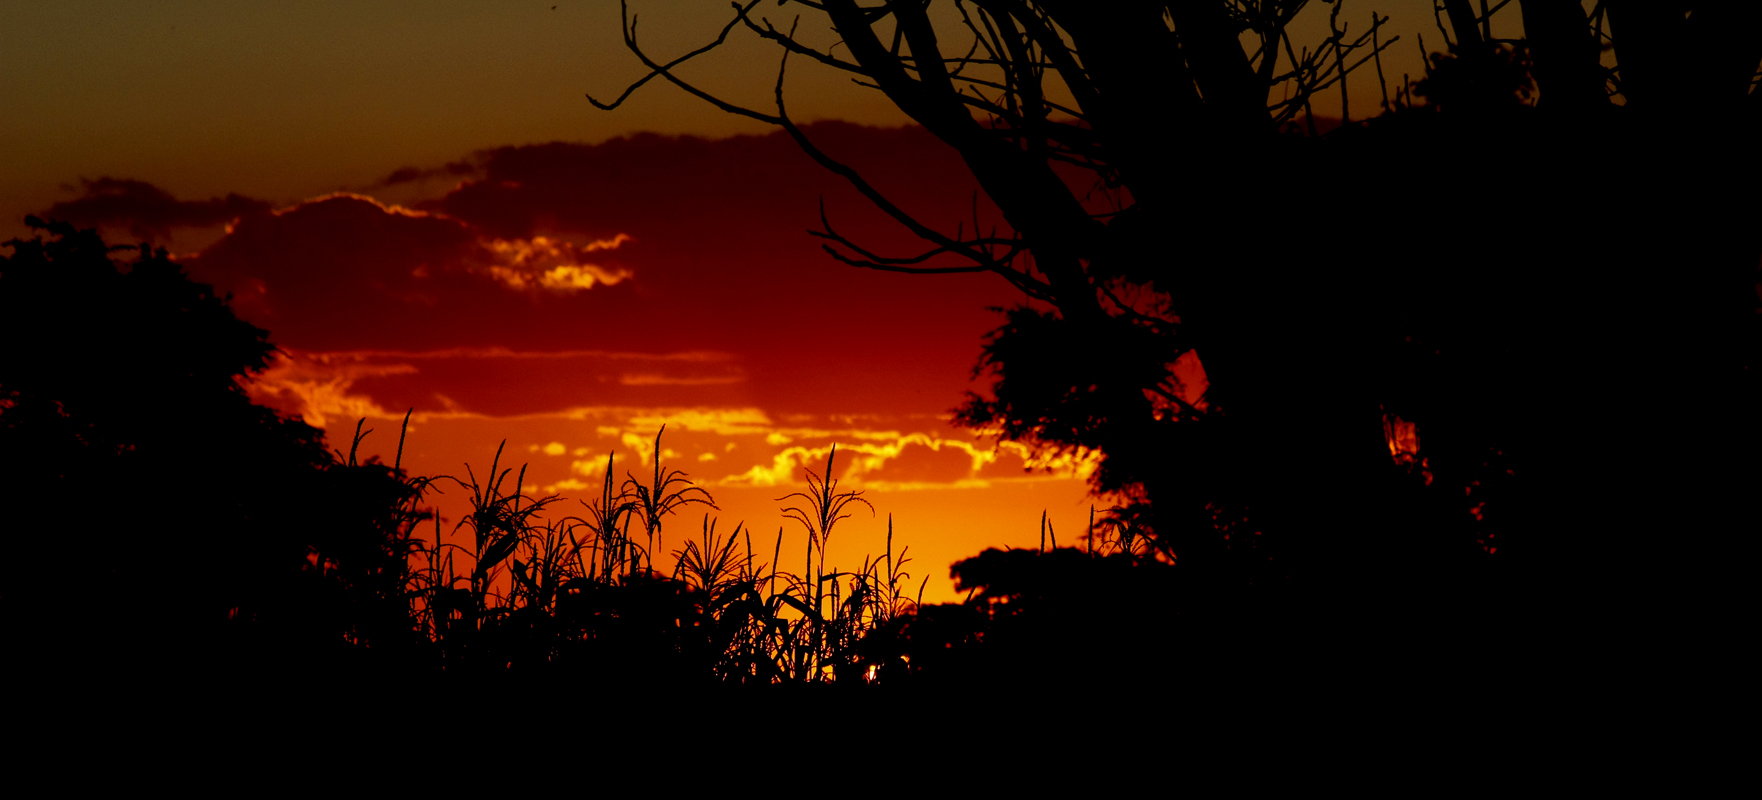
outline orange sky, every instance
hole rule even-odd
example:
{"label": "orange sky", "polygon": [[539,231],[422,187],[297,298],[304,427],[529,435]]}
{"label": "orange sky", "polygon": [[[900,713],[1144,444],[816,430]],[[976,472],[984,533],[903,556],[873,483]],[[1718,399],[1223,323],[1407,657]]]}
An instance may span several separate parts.
{"label": "orange sky", "polygon": [[[1036,546],[1042,510],[1071,544],[1089,515],[1083,480],[1071,470],[1027,473],[1022,450],[981,440],[945,421],[968,383],[983,335],[1000,321],[989,309],[1022,299],[995,275],[908,276],[856,270],[833,263],[804,231],[817,226],[819,197],[839,231],[884,253],[913,252],[915,240],[780,136],[656,84],[615,113],[594,111],[582,95],[613,96],[642,70],[619,42],[617,3],[75,2],[1,4],[9,39],[0,60],[0,239],[24,235],[28,212],[101,227],[113,243],[149,239],[177,251],[193,277],[232,292],[240,316],[269,329],[287,357],[257,385],[257,396],[328,430],[339,448],[359,417],[376,430],[364,449],[390,457],[403,411],[416,409],[405,461],[416,473],[463,475],[465,462],[482,471],[505,438],[505,464],[529,463],[529,491],[587,498],[609,453],[641,475],[656,429],[667,424],[663,457],[716,494],[721,531],[744,520],[767,553],[780,525],[798,559],[802,536],[786,527],[777,502],[838,443],[843,486],[864,489],[880,516],[861,512],[834,536],[827,564],[851,568],[882,547],[889,512],[932,601],[952,598],[947,564],[989,546]],[[881,96],[806,64],[790,68],[791,113],[801,120],[847,120],[808,129],[827,151],[855,165],[922,220],[945,229],[997,222],[954,154],[912,127]],[[726,95],[764,108],[775,72],[775,50],[737,35],[725,51],[683,73]],[[706,40],[726,18],[726,4],[638,3],[644,41],[666,56]],[[1385,62],[1392,85],[1418,68],[1416,32],[1436,33],[1425,1],[1351,4],[1346,19],[1390,13],[1404,39]],[[1373,108],[1375,72],[1354,78],[1360,117]],[[671,521],[669,550],[701,524],[696,511]],[[449,529],[464,506],[456,488],[438,498]],[[1301,24],[1324,31],[1326,7],[1316,3]]]}

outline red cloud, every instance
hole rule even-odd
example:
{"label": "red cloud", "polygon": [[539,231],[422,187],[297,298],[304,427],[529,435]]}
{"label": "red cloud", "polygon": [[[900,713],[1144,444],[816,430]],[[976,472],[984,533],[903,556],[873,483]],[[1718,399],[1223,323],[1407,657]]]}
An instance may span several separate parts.
{"label": "red cloud", "polygon": [[[406,210],[359,195],[336,195],[242,221],[226,238],[186,262],[193,276],[234,292],[242,315],[271,330],[276,342],[302,352],[419,351],[497,347],[521,353],[593,350],[655,354],[717,350],[737,357],[744,378],[633,370],[614,381],[576,381],[572,405],[594,405],[609,396],[671,392],[695,395],[735,392],[776,413],[941,412],[958,402],[983,334],[997,324],[988,308],[1021,299],[1003,280],[987,275],[914,276],[855,269],[831,260],[806,230],[820,226],[820,199],[842,234],[888,254],[916,252],[923,244],[779,133],[719,140],[641,135],[590,145],[558,143],[482,151],[469,160],[479,172],[443,196]],[[982,198],[976,204],[971,180],[957,156],[918,128],[883,129],[825,122],[805,129],[826,151],[851,163],[924,222],[948,230],[1001,223]],[[361,384],[424,407],[423,397],[482,398],[485,405],[510,406],[457,384],[482,366],[452,370],[431,363],[418,373],[372,379]],[[509,376],[509,383],[527,386],[568,376]],[[530,397],[557,398],[562,389],[534,390]]]}
{"label": "red cloud", "polygon": [[320,353],[288,352],[258,381],[263,396],[285,395],[273,403],[288,413],[325,416],[348,412],[348,398],[360,398],[381,409],[456,410],[491,416],[512,416],[551,413],[584,406],[655,407],[743,404],[749,389],[740,358],[723,352],[655,354],[584,351],[516,352],[497,348],[402,352],[361,351]]}
{"label": "red cloud", "polygon": [[488,240],[464,221],[383,204],[364,196],[341,194],[313,200],[272,214],[245,220],[217,244],[185,262],[193,273],[233,292],[239,313],[273,330],[279,343],[302,350],[421,349],[495,345],[552,349],[556,346],[545,321],[595,310],[568,297],[542,297],[538,295],[593,295],[628,277],[629,270],[577,260],[609,248],[563,241]]}

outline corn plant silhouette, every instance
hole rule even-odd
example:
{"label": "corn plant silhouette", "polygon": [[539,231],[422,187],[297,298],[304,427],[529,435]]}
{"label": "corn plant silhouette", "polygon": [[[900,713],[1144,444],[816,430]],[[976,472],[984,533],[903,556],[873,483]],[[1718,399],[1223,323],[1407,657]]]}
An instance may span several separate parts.
{"label": "corn plant silhouette", "polygon": [[579,540],[574,540],[578,557],[585,568],[585,575],[590,580],[600,579],[610,581],[615,574],[628,574],[641,556],[632,552],[628,537],[630,518],[638,509],[625,492],[615,490],[614,476],[615,454],[608,454],[601,495],[592,502],[580,501],[590,516],[583,522],[590,537],[585,548]]}
{"label": "corn plant silhouette", "polygon": [[[858,502],[875,514],[873,506],[857,491],[837,492],[838,480],[833,477],[836,449],[835,443],[829,450],[824,473],[817,476],[812,470],[805,470],[809,491],[791,493],[777,500],[802,499],[806,504],[784,507],[784,516],[801,524],[808,534],[807,559],[798,585],[809,619],[814,622],[805,641],[798,644],[805,654],[795,663],[797,680],[802,680],[812,660],[824,657],[834,667],[842,664],[854,645],[854,637],[866,600],[866,582],[860,579],[853,585],[850,600],[840,603],[842,577],[857,577],[850,573],[825,573],[825,551],[835,525],[851,515],[845,509]],[[815,563],[816,548],[820,557]],[[829,600],[831,613],[826,613]]]}
{"label": "corn plant silhouette", "polygon": [[425,543],[417,534],[418,525],[432,519],[438,524],[438,517],[420,504],[436,479],[405,474],[401,463],[411,412],[403,418],[394,463],[389,469],[378,463],[359,460],[360,445],[373,429],[363,430],[365,419],[358,422],[347,456],[337,450],[338,462],[329,471],[344,488],[341,493],[356,509],[347,516],[365,520],[365,531],[338,534],[329,527],[316,534],[308,553],[309,572],[325,590],[332,606],[328,629],[341,631],[346,642],[364,647],[399,650],[398,658],[411,657],[420,627],[410,622],[420,614],[421,598],[430,594],[423,576],[412,572],[412,560],[428,551]]}
{"label": "corn plant silhouette", "polygon": [[851,515],[844,510],[852,503],[860,503],[875,513],[873,505],[861,497],[862,491],[837,492],[838,480],[832,477],[836,448],[834,444],[829,451],[823,476],[805,469],[809,490],[805,492],[794,492],[777,499],[779,502],[799,497],[807,506],[788,506],[783,509],[785,517],[796,521],[806,529],[809,537],[809,552],[810,563],[816,547],[820,553],[819,567],[823,572],[825,548],[835,524]]}
{"label": "corn plant silhouette", "polygon": [[[662,530],[662,519],[687,505],[698,503],[717,508],[706,490],[692,485],[683,471],[663,469],[662,462],[661,438],[665,428],[664,423],[657,432],[654,447],[654,469],[651,483],[641,484],[633,476],[628,476],[623,488],[632,496],[631,510],[644,525],[649,540],[645,553],[654,553],[656,540]],[[673,488],[682,483],[682,488]]]}
{"label": "corn plant silhouette", "polygon": [[[469,491],[473,511],[453,527],[455,537],[469,532],[467,543],[444,541],[437,521],[434,545],[410,548],[419,563],[405,576],[411,628],[423,634],[441,672],[485,676],[564,669],[588,681],[615,680],[630,672],[657,686],[708,681],[755,684],[857,682],[876,679],[875,664],[864,658],[862,643],[871,632],[917,611],[927,577],[910,597],[907,549],[895,552],[891,517],[884,554],[865,557],[858,571],[826,570],[825,549],[832,533],[857,502],[874,510],[858,491],[839,491],[834,448],[822,473],[804,469],[808,490],[778,498],[800,500],[783,514],[809,531],[802,574],[779,569],[783,532],[780,527],[768,563],[756,557],[750,529],[741,521],[722,534],[714,517],[704,513],[700,535],[672,551],[671,570],[656,568],[664,518],[693,503],[716,509],[711,493],[660,462],[662,435],[657,433],[652,482],[616,481],[616,458],[609,456],[598,496],[582,503],[585,515],[546,518],[558,497],[530,498],[521,493],[525,471],[502,465],[503,442],[483,479],[467,464],[465,480],[451,480]],[[632,539],[633,525],[640,521],[647,544]],[[417,495],[434,481],[410,482]]]}

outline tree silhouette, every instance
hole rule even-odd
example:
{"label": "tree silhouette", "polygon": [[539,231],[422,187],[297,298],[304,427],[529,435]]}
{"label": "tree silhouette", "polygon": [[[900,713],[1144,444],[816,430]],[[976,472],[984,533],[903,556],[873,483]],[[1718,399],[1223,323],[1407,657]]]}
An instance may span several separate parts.
{"label": "tree silhouette", "polygon": [[223,671],[239,664],[282,671],[333,665],[369,641],[392,653],[411,631],[402,595],[416,490],[392,467],[333,459],[318,430],[250,402],[240,380],[265,367],[273,348],[264,331],[238,319],[209,286],[192,282],[162,249],[108,247],[94,232],[32,218],[27,222],[55,238],[9,241],[14,254],[0,259],[0,402],[0,500],[9,533],[5,593],[12,652],[68,670],[165,677],[189,670]]}
{"label": "tree silhouette", "polygon": [[[794,4],[837,34],[838,45],[824,50],[742,4],[714,43],[664,63],[642,50],[626,6],[625,44],[652,72],[603,109],[657,76],[727,111],[776,125],[931,247],[920,254],[878,255],[821,224],[832,257],[859,267],[908,273],[995,272],[1029,297],[990,338],[980,368],[993,385],[960,407],[961,421],[1051,449],[1098,448],[1105,458],[1094,479],[1183,571],[1189,604],[1222,606],[1243,587],[1284,587],[1318,614],[1429,616],[1573,597],[1557,608],[1581,607],[1677,529],[1715,530],[1756,516],[1743,500],[1753,480],[1756,263],[1753,132],[1762,104],[1752,87],[1762,53],[1755,4],[1518,1],[1528,39],[1495,38],[1494,10],[1442,0],[1437,21],[1447,47],[1412,86],[1390,84],[1381,63],[1386,18],[1304,0],[1079,3],[1062,0],[970,0],[942,8],[960,27],[937,27],[928,3],[829,1]],[[735,106],[680,79],[673,68],[713,50],[737,27],[778,45],[783,58],[809,58],[877,91],[959,153],[1010,227],[1000,234],[952,233],[913,216],[804,135],[785,112],[785,69],[779,68],[774,111]],[[1293,42],[1289,23],[1305,8],[1329,15],[1328,39]],[[1353,104],[1343,75],[1374,67],[1384,96]],[[1323,137],[1314,107],[1325,92],[1347,122]],[[1384,112],[1357,125],[1352,108]],[[1664,383],[1668,400],[1640,387]]]}

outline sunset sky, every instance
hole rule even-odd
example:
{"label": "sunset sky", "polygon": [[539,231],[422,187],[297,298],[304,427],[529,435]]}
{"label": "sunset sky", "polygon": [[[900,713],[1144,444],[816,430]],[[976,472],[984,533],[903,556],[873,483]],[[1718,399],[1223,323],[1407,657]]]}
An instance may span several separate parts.
{"label": "sunset sky", "polygon": [[[889,513],[931,601],[954,598],[947,565],[989,546],[1036,546],[1045,510],[1065,543],[1075,543],[1090,513],[1080,464],[1028,472],[1024,449],[952,427],[947,414],[963,398],[983,337],[1022,296],[996,275],[910,276],[860,270],[834,263],[806,231],[819,225],[819,202],[840,232],[882,253],[914,253],[916,240],[774,130],[722,113],[658,81],[613,113],[593,109],[583,94],[610,99],[644,71],[620,41],[617,2],[318,2],[310,0],[4,3],[0,15],[0,239],[29,236],[28,213],[99,227],[113,244],[146,240],[171,248],[194,278],[233,293],[236,312],[270,331],[284,358],[253,387],[257,398],[328,430],[332,447],[344,447],[358,418],[375,430],[365,449],[389,458],[404,410],[416,409],[404,463],[417,474],[481,474],[504,439],[504,465],[528,464],[528,492],[564,494],[563,515],[597,490],[608,453],[640,477],[652,467],[654,434],[665,423],[662,458],[716,495],[720,531],[744,520],[767,555],[780,526],[799,562],[801,531],[786,528],[779,501],[838,444],[841,487],[864,490],[879,516],[860,511],[835,535],[827,564],[851,568],[883,547]],[[827,152],[855,166],[921,220],[940,228],[999,224],[954,153],[908,122],[882,95],[798,60],[789,67],[790,112]],[[723,96],[769,111],[778,51],[738,29],[724,49],[679,72]],[[634,3],[641,41],[657,57],[672,57],[713,38],[730,13],[726,3]],[[1441,43],[1427,0],[1350,2],[1340,18],[1362,29],[1373,8],[1394,18],[1384,65],[1390,87],[1420,70],[1418,34],[1434,49]],[[1378,79],[1368,67],[1351,81],[1354,117],[1375,111]],[[1300,18],[1299,40],[1321,41],[1329,7],[1317,2]],[[669,550],[701,527],[701,508],[669,521]],[[464,505],[458,488],[436,498],[450,530]],[[786,23],[795,11],[765,3],[763,12]],[[804,28],[808,42],[830,45],[831,32]]]}

